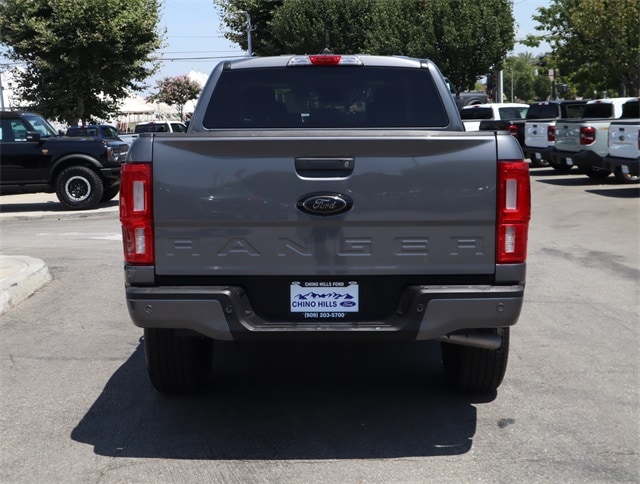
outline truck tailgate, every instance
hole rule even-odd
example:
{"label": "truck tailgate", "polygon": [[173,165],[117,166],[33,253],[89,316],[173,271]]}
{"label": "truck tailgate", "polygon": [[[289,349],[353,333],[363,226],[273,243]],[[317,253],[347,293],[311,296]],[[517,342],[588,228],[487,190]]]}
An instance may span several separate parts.
{"label": "truck tailgate", "polygon": [[555,148],[560,151],[577,152],[581,150],[582,148],[580,144],[580,123],[573,123],[560,120],[556,124],[556,131]]}
{"label": "truck tailgate", "polygon": [[609,132],[609,156],[622,158],[637,159],[640,155],[640,120],[635,120],[626,122],[619,121],[611,124]]}
{"label": "truck tailgate", "polygon": [[541,122],[534,121],[525,123],[525,146],[532,148],[547,148],[550,144],[548,140],[548,131],[549,127],[554,125],[556,121],[550,122]]}
{"label": "truck tailgate", "polygon": [[[178,137],[154,136],[154,231],[157,275],[174,276],[374,275],[381,274],[455,275],[492,274],[495,269],[496,174],[496,138],[493,133],[393,132],[389,130],[353,135],[343,132],[314,133],[271,132],[248,137],[242,134],[182,135]],[[324,216],[300,210],[303,201],[333,194],[353,203],[349,210]]]}

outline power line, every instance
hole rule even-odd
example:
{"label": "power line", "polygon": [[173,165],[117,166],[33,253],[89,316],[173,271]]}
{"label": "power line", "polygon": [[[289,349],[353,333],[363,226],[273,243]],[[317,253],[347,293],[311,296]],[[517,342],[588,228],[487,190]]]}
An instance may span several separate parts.
{"label": "power line", "polygon": [[223,54],[237,54],[241,51],[226,51],[228,50],[216,51],[204,50],[202,51],[165,51],[161,52],[162,55],[169,54],[214,54],[218,53]]}
{"label": "power line", "polygon": [[212,38],[224,38],[224,36],[218,35],[203,36],[183,35],[168,35],[167,38],[180,38],[191,39]]}
{"label": "power line", "polygon": [[215,56],[193,57],[160,57],[153,60],[164,61],[197,61],[208,60],[225,59],[236,58],[247,57],[246,53],[241,55],[237,55]]}

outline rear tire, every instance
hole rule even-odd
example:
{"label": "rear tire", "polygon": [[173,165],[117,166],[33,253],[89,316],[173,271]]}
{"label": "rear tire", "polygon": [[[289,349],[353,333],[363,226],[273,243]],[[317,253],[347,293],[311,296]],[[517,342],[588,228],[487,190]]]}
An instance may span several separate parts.
{"label": "rear tire", "polygon": [[531,166],[536,167],[549,167],[550,165],[549,161],[544,159],[537,159],[535,157],[531,158],[530,157],[530,162]]}
{"label": "rear tire", "polygon": [[598,181],[601,180],[606,179],[611,173],[609,170],[590,167],[586,169],[585,168],[585,173],[590,179]]}
{"label": "rear tire", "polygon": [[144,333],[144,348],[149,378],[158,392],[173,395],[183,395],[199,393],[206,389],[212,375],[212,360],[213,340],[202,336],[178,334],[175,329],[155,329],[145,328]]}
{"label": "rear tire", "polygon": [[72,166],[62,170],[57,177],[55,182],[56,194],[61,203],[73,210],[85,210],[95,208],[100,202],[102,198],[104,189],[102,180],[98,174],[90,168],[83,166]]}
{"label": "rear tire", "polygon": [[636,184],[640,183],[640,177],[629,173],[624,173],[619,167],[614,173],[615,178],[618,183],[625,184]]}
{"label": "rear tire", "polygon": [[509,348],[509,328],[486,329],[485,332],[502,336],[502,346],[496,350],[490,350],[441,342],[443,367],[448,384],[458,391],[474,393],[482,393],[494,391],[498,388],[504,377],[507,367]]}
{"label": "rear tire", "polygon": [[550,160],[549,164],[554,170],[560,173],[565,173],[569,172],[572,168],[572,166],[564,164],[551,161]]}

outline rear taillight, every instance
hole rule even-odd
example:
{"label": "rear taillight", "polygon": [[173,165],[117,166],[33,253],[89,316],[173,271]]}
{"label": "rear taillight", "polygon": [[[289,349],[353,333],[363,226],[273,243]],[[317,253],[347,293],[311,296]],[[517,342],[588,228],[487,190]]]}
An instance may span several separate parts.
{"label": "rear taillight", "polygon": [[530,185],[528,164],[522,160],[506,160],[498,162],[498,188],[496,250],[496,263],[503,264],[522,263],[526,261],[528,233],[528,229],[531,212]]}
{"label": "rear taillight", "polygon": [[140,265],[154,265],[154,259],[153,214],[152,209],[152,165],[148,163],[127,163],[122,166],[120,198],[120,219],[122,227],[125,262],[129,264]]}
{"label": "rear taillight", "polygon": [[509,124],[506,129],[512,136],[517,136],[518,132],[518,126],[514,124]]}
{"label": "rear taillight", "polygon": [[549,143],[554,143],[555,141],[555,135],[556,131],[555,130],[555,126],[549,126],[547,132],[547,139]]}
{"label": "rear taillight", "polygon": [[595,142],[596,136],[596,129],[590,126],[580,127],[580,145],[586,145],[591,144]]}

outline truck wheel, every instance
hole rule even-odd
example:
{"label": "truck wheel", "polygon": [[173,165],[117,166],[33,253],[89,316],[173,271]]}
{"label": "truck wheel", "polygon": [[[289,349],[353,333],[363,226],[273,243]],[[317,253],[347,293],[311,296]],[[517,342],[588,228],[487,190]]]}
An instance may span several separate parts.
{"label": "truck wheel", "polygon": [[585,170],[585,173],[590,179],[595,180],[602,180],[608,177],[611,173],[609,170],[602,169],[591,167],[590,167]]}
{"label": "truck wheel", "polygon": [[560,173],[565,173],[569,172],[572,168],[572,166],[561,163],[550,161],[549,164],[553,169]]}
{"label": "truck wheel", "polygon": [[73,210],[83,210],[95,208],[101,200],[104,188],[102,180],[98,174],[90,168],[82,166],[72,166],[61,171],[56,180],[55,186],[57,196],[61,203]]}
{"label": "truck wheel", "polygon": [[548,160],[542,159],[537,159],[535,157],[531,158],[530,159],[531,166],[536,167],[547,167],[550,165]]}
{"label": "truck wheel", "polygon": [[640,183],[640,177],[636,175],[632,175],[631,173],[624,173],[619,167],[614,173],[617,182],[624,184],[636,184]]}
{"label": "truck wheel", "polygon": [[116,185],[104,189],[103,194],[101,198],[101,202],[106,202],[111,200],[118,194],[120,189],[120,185]]}
{"label": "truck wheel", "polygon": [[164,394],[181,395],[198,393],[205,389],[212,375],[212,360],[213,340],[204,337],[179,334],[174,329],[155,329],[145,328],[144,333],[144,345],[145,355],[149,377],[156,390]]}
{"label": "truck wheel", "polygon": [[490,350],[441,342],[443,364],[446,380],[454,389],[462,391],[476,393],[495,391],[501,383],[506,372],[509,348],[509,328],[486,329],[485,331],[502,336],[502,346],[496,350]]}

